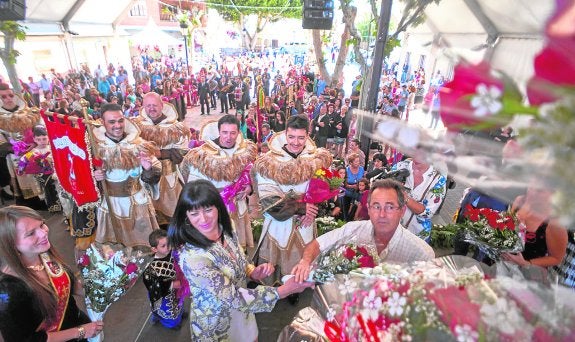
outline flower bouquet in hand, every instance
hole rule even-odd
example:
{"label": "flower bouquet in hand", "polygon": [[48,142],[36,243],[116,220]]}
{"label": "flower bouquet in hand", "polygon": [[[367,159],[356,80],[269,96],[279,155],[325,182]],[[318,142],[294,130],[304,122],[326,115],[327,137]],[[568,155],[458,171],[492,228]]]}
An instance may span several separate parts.
{"label": "flower bouquet in hand", "polygon": [[517,253],[523,251],[524,247],[524,242],[521,236],[521,232],[513,217],[509,213],[501,212],[487,208],[474,208],[471,206],[467,206],[465,212],[465,222],[454,225],[463,230],[464,241],[476,246],[482,250],[488,256],[495,261],[499,261],[501,253]]}
{"label": "flower bouquet in hand", "polygon": [[336,274],[347,274],[356,269],[361,268],[374,268],[379,262],[379,260],[375,246],[367,244],[348,243],[344,243],[335,246],[319,255],[316,259],[313,265],[313,269],[310,274],[309,278],[313,281],[320,283],[330,282],[334,280]]}
{"label": "flower bouquet in hand", "polygon": [[28,151],[22,156],[18,162],[17,171],[18,175],[29,174],[36,174],[49,175],[53,173],[53,169],[48,159],[50,152],[40,153],[32,151]]}
{"label": "flower bouquet in hand", "polygon": [[[103,320],[104,315],[109,306],[121,298],[135,283],[140,274],[143,272],[151,254],[145,254],[140,251],[132,253],[131,248],[115,251],[107,245],[103,245],[99,250],[93,243],[84,254],[77,260],[83,282],[87,311],[92,321]],[[89,340],[91,341],[103,341],[103,333]]]}
{"label": "flower bouquet in hand", "polygon": [[314,177],[310,179],[307,190],[301,201],[305,203],[319,204],[337,196],[344,181],[344,179],[331,172],[329,169],[321,168],[314,173]]}

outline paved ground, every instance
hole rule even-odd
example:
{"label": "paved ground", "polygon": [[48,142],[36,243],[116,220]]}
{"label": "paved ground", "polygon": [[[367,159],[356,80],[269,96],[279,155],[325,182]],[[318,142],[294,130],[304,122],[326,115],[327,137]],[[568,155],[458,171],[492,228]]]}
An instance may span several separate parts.
{"label": "paved ground", "polygon": [[[111,307],[105,317],[105,340],[109,342],[154,341],[190,341],[189,325],[186,320],[179,331],[168,330],[159,326],[152,326],[149,322],[150,312],[146,289],[140,279],[129,293]],[[299,310],[310,305],[312,290],[307,290],[302,295],[297,306],[292,306],[284,300],[280,301],[271,313],[265,313],[256,315],[260,332],[259,342],[275,341],[282,328],[288,324]],[[51,229],[50,236],[52,242],[70,265],[74,265],[73,246],[74,240],[64,228],[62,215],[51,215],[44,213],[47,218],[47,223]],[[463,186],[459,184],[457,189],[449,191],[442,211],[434,219],[435,223],[443,224],[450,221],[459,200]],[[186,119],[186,125],[196,128],[200,128],[202,124],[209,120],[215,120],[220,117],[219,110],[213,111],[211,116],[199,116],[199,106],[189,110]],[[426,122],[424,114],[414,112],[409,120],[425,126]],[[236,113],[232,109],[231,114]]]}

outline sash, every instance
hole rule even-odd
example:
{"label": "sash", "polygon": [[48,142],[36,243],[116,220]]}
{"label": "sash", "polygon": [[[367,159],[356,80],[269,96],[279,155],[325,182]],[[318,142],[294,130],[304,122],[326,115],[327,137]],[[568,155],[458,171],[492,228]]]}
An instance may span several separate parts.
{"label": "sash", "polygon": [[71,280],[68,274],[60,264],[52,261],[47,253],[42,253],[41,256],[42,261],[56,295],[57,299],[57,305],[56,318],[51,322],[46,323],[46,331],[51,332],[60,330],[64,319],[71,293]]}

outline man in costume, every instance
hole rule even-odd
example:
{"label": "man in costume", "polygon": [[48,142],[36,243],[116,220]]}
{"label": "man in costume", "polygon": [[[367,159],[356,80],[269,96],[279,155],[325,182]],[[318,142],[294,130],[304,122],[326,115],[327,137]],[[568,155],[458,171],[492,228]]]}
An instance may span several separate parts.
{"label": "man in costume", "polygon": [[252,191],[250,176],[250,170],[257,156],[257,148],[254,143],[243,138],[239,128],[241,122],[233,115],[225,115],[217,121],[207,123],[202,129],[200,135],[205,142],[202,146],[189,151],[182,164],[182,173],[186,182],[201,179],[209,180],[218,188],[227,207],[237,233],[239,242],[244,247],[253,247],[254,243],[250,223],[246,198]]}
{"label": "man in costume", "polygon": [[155,157],[156,148],[153,143],[143,140],[137,127],[130,121],[124,117],[120,106],[116,104],[107,104],[102,107],[102,119],[103,125],[93,129],[95,140],[95,157],[103,162],[103,168],[94,171],[94,178],[98,181],[103,182],[105,199],[98,209],[96,241],[100,243],[119,243],[129,247],[136,246],[149,246],[148,237],[153,230],[159,229],[152,200],[145,186],[154,186],[159,182],[162,170],[160,161]]}
{"label": "man in costume", "polygon": [[295,265],[300,261],[305,246],[313,240],[315,235],[315,219],[318,209],[317,205],[300,202],[301,197],[307,190],[308,184],[317,169],[329,167],[332,161],[332,157],[328,150],[317,148],[309,136],[309,119],[304,115],[297,115],[289,118],[284,132],[276,133],[269,141],[270,151],[260,156],[254,164],[253,170],[264,218],[263,229],[258,246],[258,250],[260,261],[264,261],[277,265],[282,276],[288,274]]}
{"label": "man in costume", "polygon": [[140,136],[145,140],[154,142],[159,149],[159,153],[157,157],[160,161],[162,165],[162,175],[158,184],[153,187],[153,203],[156,210],[158,225],[167,225],[172,217],[182,186],[178,178],[178,166],[182,161],[184,156],[187,151],[189,142],[190,130],[181,122],[177,121],[178,114],[174,106],[168,103],[163,103],[159,94],[151,92],[144,95],[143,102],[143,108],[134,122],[141,131]]}
{"label": "man in costume", "polygon": [[[42,190],[32,175],[28,174],[18,175],[16,171],[19,159],[19,154],[23,154],[33,142],[33,137],[32,130],[34,126],[42,122],[39,113],[28,108],[23,100],[13,92],[7,84],[0,83],[0,185],[4,193],[16,196],[17,203],[31,205],[32,203],[22,202],[22,200],[32,199],[42,194]],[[23,143],[17,145],[15,152],[10,140],[17,142]],[[18,151],[19,148],[23,150]]]}

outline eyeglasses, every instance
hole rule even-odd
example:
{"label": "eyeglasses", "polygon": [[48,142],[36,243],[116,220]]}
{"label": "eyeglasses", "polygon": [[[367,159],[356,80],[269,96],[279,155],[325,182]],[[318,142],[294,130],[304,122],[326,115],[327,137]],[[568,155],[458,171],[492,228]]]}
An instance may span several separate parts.
{"label": "eyeglasses", "polygon": [[391,204],[386,204],[383,206],[382,206],[379,204],[373,204],[375,205],[370,205],[370,209],[372,209],[378,213],[381,213],[382,209],[385,213],[390,213],[401,209],[401,206],[395,206]]}
{"label": "eyeglasses", "polygon": [[12,94],[7,94],[9,95],[1,95],[2,100],[3,99],[12,98],[16,95]]}

